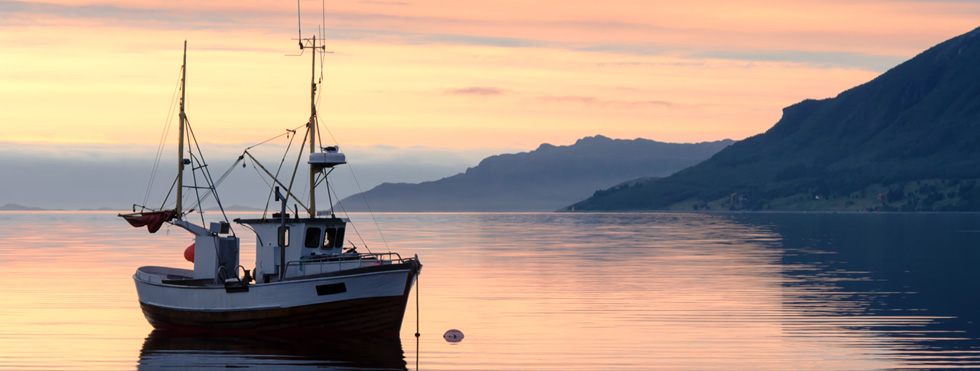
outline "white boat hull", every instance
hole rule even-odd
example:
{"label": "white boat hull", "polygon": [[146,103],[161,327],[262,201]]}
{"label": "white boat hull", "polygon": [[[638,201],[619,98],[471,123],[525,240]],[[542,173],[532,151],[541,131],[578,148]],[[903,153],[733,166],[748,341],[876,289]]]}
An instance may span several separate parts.
{"label": "white boat hull", "polygon": [[164,272],[173,268],[141,267],[134,276],[141,307],[148,321],[157,329],[186,332],[227,333],[287,333],[300,335],[347,334],[375,334],[398,335],[410,291],[421,267],[417,260],[409,260],[404,263],[355,269],[307,278],[300,278],[278,282],[252,284],[247,286],[214,284],[182,284],[178,281],[167,281]]}

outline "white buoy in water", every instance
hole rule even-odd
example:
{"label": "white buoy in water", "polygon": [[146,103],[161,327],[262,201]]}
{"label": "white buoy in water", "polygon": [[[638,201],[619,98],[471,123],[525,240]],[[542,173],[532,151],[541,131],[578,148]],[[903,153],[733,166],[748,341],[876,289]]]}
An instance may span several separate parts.
{"label": "white buoy in water", "polygon": [[462,341],[464,337],[464,335],[460,330],[454,329],[452,329],[447,331],[444,335],[444,339],[448,342],[450,342],[454,343]]}

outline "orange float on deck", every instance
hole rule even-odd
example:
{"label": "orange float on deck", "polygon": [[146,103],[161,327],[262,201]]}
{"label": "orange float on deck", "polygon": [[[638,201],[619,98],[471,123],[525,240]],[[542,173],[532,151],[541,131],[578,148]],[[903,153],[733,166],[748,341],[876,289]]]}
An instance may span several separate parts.
{"label": "orange float on deck", "polygon": [[188,261],[194,263],[195,247],[196,244],[192,244],[186,248],[184,252],[184,258]]}

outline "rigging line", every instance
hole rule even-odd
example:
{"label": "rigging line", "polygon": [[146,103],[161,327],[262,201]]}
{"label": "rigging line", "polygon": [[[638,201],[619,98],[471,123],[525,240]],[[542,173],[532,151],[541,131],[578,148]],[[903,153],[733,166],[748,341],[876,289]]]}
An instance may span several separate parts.
{"label": "rigging line", "polygon": [[[170,110],[165,124],[163,133],[161,134],[161,138],[155,157],[149,180],[147,186],[145,196],[143,201],[143,205],[146,205],[152,192],[152,187],[159,169],[159,165],[172,122],[173,114],[175,107],[172,99]],[[176,93],[175,89],[174,96]]]}
{"label": "rigging line", "polygon": [[284,188],[286,193],[286,198],[290,197],[294,199],[298,204],[303,206],[305,210],[309,209],[287,186],[274,177],[274,175],[270,172],[256,159],[250,153],[246,152],[246,153],[253,162],[256,165],[277,185]]}
{"label": "rigging line", "polygon": [[301,17],[300,4],[300,0],[297,0],[297,11],[298,33],[298,37],[301,50],[303,49],[303,41],[301,31]]}
{"label": "rigging line", "polygon": [[[390,254],[390,248],[377,220],[366,198],[352,167],[348,164],[349,169],[362,197],[363,198],[374,223],[385,246]],[[313,119],[315,120],[313,124],[320,128],[319,123],[320,102],[323,95],[322,83],[323,79],[325,58],[321,58],[321,65],[319,83],[318,81],[317,97],[315,105],[315,112]],[[326,30],[325,19],[325,0],[321,0],[323,1],[322,15],[323,29],[324,35]],[[336,138],[325,124],[324,128],[332,139],[334,144],[340,145]],[[368,247],[354,225],[355,232],[361,240],[365,247]],[[323,130],[318,130],[317,134],[319,142],[322,144],[323,142],[320,134]],[[321,40],[323,40],[325,45],[325,36],[321,36]],[[332,192],[331,191],[328,186],[328,192]],[[295,169],[293,175],[295,178]],[[299,8],[299,0],[298,1],[298,10]],[[343,206],[341,203],[341,207],[343,210]],[[346,216],[346,210],[344,210]],[[334,194],[336,196],[335,191]]]}
{"label": "rigging line", "polygon": [[314,187],[316,187],[320,185],[321,183],[325,182],[327,178],[325,176],[321,178],[320,175],[322,174],[322,170],[319,174],[318,172],[317,175],[315,178],[315,182]]}
{"label": "rigging line", "polygon": [[[302,188],[301,188],[300,192],[296,193],[296,194],[301,195],[307,195],[309,192],[308,188],[305,188],[308,186],[308,182],[301,181]],[[306,208],[304,205],[304,209],[309,213],[310,208]],[[302,157],[304,151],[300,151],[300,153],[299,157]],[[295,171],[294,174],[296,174]]]}
{"label": "rigging line", "polygon": [[[274,179],[277,180],[283,166],[286,158],[296,137],[295,131],[293,131],[293,136],[289,137],[289,141],[280,163],[277,169],[275,174]],[[270,200],[272,199],[272,195],[274,191],[274,188],[270,186],[269,190],[269,194],[267,197],[267,202],[263,216],[264,219],[267,212]],[[289,131],[286,132],[288,135]],[[292,190],[287,190],[288,192]]]}
{"label": "rigging line", "polygon": [[[216,188],[228,177],[238,164],[244,160],[244,155],[241,155],[229,168],[215,183],[214,181],[214,187]],[[202,198],[202,202],[207,200],[210,194],[204,194],[206,195]],[[196,208],[200,206],[200,203],[192,207]]]}
{"label": "rigging line", "polygon": [[[363,237],[359,232],[356,226],[352,221],[347,224],[353,228],[355,233],[358,237],[362,244],[369,253],[372,253],[366,242]],[[347,219],[351,220],[350,214],[346,209],[342,203],[339,203],[342,212]]]}
{"label": "rigging line", "polygon": [[[371,216],[386,248],[390,251],[390,247],[388,244],[380,225],[377,221],[364,193],[363,189],[359,183],[359,181],[354,172],[353,167],[349,161],[347,167],[364,201],[369,213]],[[330,130],[329,127],[324,126],[324,128],[330,136],[334,143],[339,146],[340,144]],[[319,111],[317,111],[317,116],[319,115]]]}
{"label": "rigging line", "polygon": [[390,254],[390,248],[385,237],[383,232],[373,212],[361,186],[353,170],[352,166],[348,162],[348,168],[358,188],[359,192],[372,219],[385,246]]}
{"label": "rigging line", "polygon": [[[292,140],[291,138],[289,144],[287,147],[286,153],[288,153],[290,147],[295,136],[297,130],[307,124],[302,124],[293,129],[286,129],[283,133],[270,138],[265,140],[261,142],[248,147],[243,151],[243,154],[248,154],[253,162],[253,166],[256,164],[255,160],[248,151],[251,149],[274,140],[281,137],[284,135],[286,135],[288,139],[291,132],[293,135]],[[262,219],[264,220],[268,212],[269,203],[272,198],[273,187],[270,184],[270,192],[267,198],[267,202],[265,206],[263,211],[263,215]],[[277,169],[277,176],[279,172]],[[268,186],[269,184],[267,181],[266,183]],[[261,178],[265,181],[264,177]],[[281,169],[281,163],[280,166]]]}
{"label": "rigging line", "polygon": [[[417,339],[420,337],[420,319],[419,306],[420,284],[420,276],[416,270],[416,283],[415,287],[416,291],[416,325],[417,327],[415,335]],[[416,362],[418,362],[418,353],[416,356]],[[415,368],[418,369],[418,366]],[[418,342],[417,345],[418,348]]]}
{"label": "rigging line", "polygon": [[179,90],[182,73],[184,68],[182,65],[179,70],[177,80],[168,111],[168,113],[163,132],[161,134],[161,138],[156,153],[153,167],[152,167],[149,181],[147,187],[145,196],[142,204],[146,205],[152,190],[152,186],[155,180],[159,165],[172,122],[174,110],[175,110],[177,100],[176,95]]}
{"label": "rigging line", "polygon": [[[315,107],[316,108],[315,113],[317,121],[317,128],[319,129],[319,121],[320,103],[321,99],[324,94],[324,90],[322,86],[324,72],[325,52],[321,60],[321,68],[319,81],[317,84],[317,93]],[[317,130],[317,134],[322,146],[322,140],[320,130]],[[335,138],[333,143],[337,144]],[[331,136],[333,138],[332,133]]]}
{"label": "rigging line", "polygon": [[[326,130],[330,137],[333,141],[333,143],[339,146],[340,144],[332,133],[327,125],[324,125],[324,130]],[[317,113],[317,122],[319,122],[319,108],[318,106]]]}
{"label": "rigging line", "polygon": [[[324,68],[326,52],[324,48],[323,54],[321,54],[320,73],[319,79],[316,85],[317,89],[316,91],[315,114],[317,128],[319,129],[319,121],[320,101],[324,93],[323,84]],[[317,130],[317,138],[322,146],[322,140],[320,130]],[[320,36],[323,43],[325,49],[325,36]],[[324,29],[324,35],[325,35],[325,14],[324,17],[324,21],[323,25]]]}
{"label": "rigging line", "polygon": [[[298,168],[303,155],[302,146],[300,148],[297,152],[297,157],[292,174],[290,178],[290,182],[287,188],[287,192],[292,193],[292,187],[298,172]],[[303,137],[303,144],[305,141],[310,135],[310,122],[308,122],[306,128],[307,129]],[[306,208],[308,212],[313,213],[310,208]],[[283,160],[284,162],[286,154],[284,154]],[[277,175],[278,178],[278,172]]]}
{"label": "rigging line", "polygon": [[288,129],[283,133],[275,136],[259,143],[253,145],[245,149],[246,151],[253,148],[271,141],[276,139],[284,135],[288,135],[290,133],[295,133],[298,129],[303,127],[307,125],[306,123],[300,125],[293,129]]}
{"label": "rigging line", "polygon": [[322,84],[323,76],[323,69],[325,58],[326,51],[325,47],[326,43],[325,41],[326,39],[325,35],[326,35],[325,9],[325,0],[322,0],[321,9],[321,22],[322,30],[318,26],[318,31],[320,31],[320,35],[324,48],[324,53],[321,57],[321,62],[320,81]]}
{"label": "rigging line", "polygon": [[[321,40],[323,48],[321,52],[320,74],[318,82],[318,85],[322,84],[323,78],[323,68],[325,64],[325,58],[327,53],[326,49],[325,36],[321,35]],[[325,26],[324,24],[322,33],[325,34]],[[321,27],[318,27],[318,31],[319,29]]]}
{"label": "rigging line", "polygon": [[183,66],[182,65],[178,72],[177,80],[170,104],[166,121],[156,153],[153,167],[151,171],[150,181],[148,182],[146,194],[143,202],[144,206],[148,202],[149,196],[152,191],[152,184],[154,183],[166,141],[169,135],[169,131],[173,121],[173,115],[177,105],[177,97],[176,95],[180,88],[180,84],[182,79]]}
{"label": "rigging line", "polygon": [[[333,205],[334,203],[332,195],[331,197],[331,192],[327,192],[328,197],[328,201],[330,209],[331,217],[335,217],[335,210]],[[327,179],[328,175],[329,177],[329,172],[328,172],[324,174],[323,180],[327,189],[329,190],[329,182]],[[329,171],[332,172],[333,168]]]}
{"label": "rigging line", "polygon": [[[161,210],[164,209],[164,205],[166,205],[170,195],[176,193],[174,197],[177,198],[181,198],[183,194],[183,190],[181,187],[177,187],[177,182],[181,177],[183,169],[183,164],[181,164],[177,171],[177,173],[171,186],[171,187],[163,201],[161,206]],[[188,125],[187,119],[186,115],[181,115],[183,119],[180,121],[181,129],[182,129],[184,125]],[[178,138],[178,147],[183,146],[183,140],[190,140],[187,138]],[[176,199],[174,203],[174,208],[178,213],[183,213],[183,210],[176,210]],[[178,219],[180,216],[178,214]],[[189,152],[189,145],[188,150]]]}
{"label": "rigging line", "polygon": [[[217,193],[216,186],[211,175],[207,164],[193,130],[185,116],[185,119],[188,123],[188,130],[200,157],[199,163],[201,164],[201,168],[203,169],[202,174],[204,177],[210,188],[210,193],[214,195],[217,204],[226,223],[230,223],[221,203],[219,195]],[[201,201],[200,196],[198,196],[198,204],[200,207]],[[202,212],[202,224],[203,222],[203,210]],[[197,186],[196,182],[194,186]]]}
{"label": "rigging line", "polygon": [[[259,171],[259,167],[256,164],[255,159],[250,156],[249,158],[252,162],[252,167],[259,177],[267,186],[270,190],[273,189],[273,185],[266,180],[266,176]],[[268,211],[268,207],[271,199],[271,195],[267,197],[267,202],[264,208],[263,213],[262,220],[266,220],[266,215]]]}
{"label": "rigging line", "polygon": [[[200,204],[201,199],[197,179],[197,172],[193,168],[195,160],[199,165],[200,163],[197,158],[192,151],[189,151],[189,156],[192,162],[192,178],[194,186],[193,189],[199,204]],[[207,225],[204,218],[204,210],[200,208],[197,210],[201,218],[201,226]]]}
{"label": "rigging line", "polygon": [[[188,155],[192,163],[191,164],[192,177],[194,184],[194,191],[197,195],[198,204],[200,204],[201,200],[198,189],[198,185],[196,175],[196,170],[202,166],[195,166],[193,162],[197,161],[197,165],[202,165],[202,161],[198,160],[198,156],[194,156],[193,148],[197,147],[198,155],[202,155],[200,149],[197,145],[196,137],[194,137],[193,131],[185,114],[185,123],[187,126],[187,131],[189,135],[187,135],[188,147]],[[194,147],[191,147],[191,142],[194,142]],[[202,224],[204,223],[202,214]]]}
{"label": "rigging line", "polygon": [[[317,135],[317,139],[319,143],[318,147],[322,149],[323,143],[321,135],[321,130],[319,130],[320,126],[319,125],[319,108],[320,107],[316,107],[313,118],[315,120],[315,124],[318,130],[316,131]],[[317,102],[317,106],[320,104]],[[318,101],[319,101],[319,96],[318,97]]]}
{"label": "rigging line", "polygon": [[172,193],[175,187],[177,182],[177,178],[175,177],[172,183],[170,188],[161,204],[160,210],[163,210],[167,203],[167,201]]}

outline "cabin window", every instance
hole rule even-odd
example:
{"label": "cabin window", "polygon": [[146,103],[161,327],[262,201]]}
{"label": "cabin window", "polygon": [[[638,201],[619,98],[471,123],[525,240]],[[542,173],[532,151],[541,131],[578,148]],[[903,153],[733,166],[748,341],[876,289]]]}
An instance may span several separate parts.
{"label": "cabin window", "polygon": [[305,247],[310,248],[315,248],[319,246],[320,242],[320,237],[321,233],[319,228],[309,228],[306,230],[305,241]]}
{"label": "cabin window", "polygon": [[289,242],[289,227],[281,226],[279,227],[278,228],[278,245],[284,247],[288,246]]}
{"label": "cabin window", "polygon": [[333,228],[327,228],[323,244],[323,249],[330,249],[334,247],[333,245],[337,234],[337,230]]}
{"label": "cabin window", "polygon": [[343,242],[345,234],[345,228],[327,228],[323,246],[324,249],[340,248],[343,247]]}

